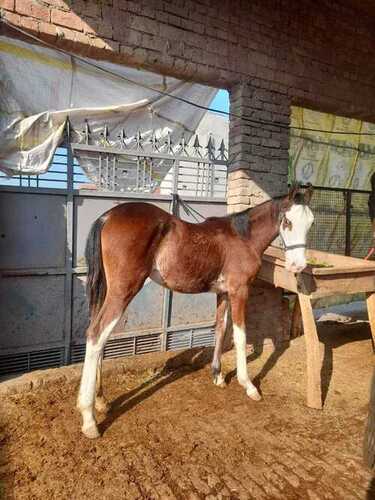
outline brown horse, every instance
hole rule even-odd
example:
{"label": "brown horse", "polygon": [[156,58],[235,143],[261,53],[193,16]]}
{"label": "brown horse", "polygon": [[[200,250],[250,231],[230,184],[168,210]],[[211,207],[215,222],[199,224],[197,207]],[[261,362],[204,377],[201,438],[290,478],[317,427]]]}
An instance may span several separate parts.
{"label": "brown horse", "polygon": [[314,219],[311,210],[307,207],[312,191],[309,187],[303,194],[296,185],[289,191],[288,195],[274,199],[240,213],[223,217],[212,217],[199,224],[187,223],[153,205],[144,203],[126,203],[113,208],[96,220],[92,227],[87,241],[86,256],[88,267],[87,289],[90,306],[90,322],[87,332],[86,352],[78,400],[78,406],[83,418],[82,432],[88,437],[94,438],[99,436],[93,410],[107,411],[107,404],[103,396],[101,378],[101,363],[105,344],[119,319],[130,302],[139,291],[148,277],[165,287],[178,292],[189,293],[213,292],[217,294],[216,339],[212,368],[215,385],[223,385],[224,379],[221,370],[221,362],[228,305],[230,304],[237,358],[237,378],[251,399],[260,400],[260,395],[247,374],[246,352],[245,317],[249,288],[261,266],[262,254],[279,233],[286,252],[286,267],[293,272],[300,272],[306,266],[305,253],[307,233]]}

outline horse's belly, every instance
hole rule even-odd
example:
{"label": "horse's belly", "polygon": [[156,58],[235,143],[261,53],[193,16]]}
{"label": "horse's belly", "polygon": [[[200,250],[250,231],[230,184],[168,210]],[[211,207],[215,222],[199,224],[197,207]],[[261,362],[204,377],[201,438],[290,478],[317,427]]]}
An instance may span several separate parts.
{"label": "horse's belly", "polygon": [[198,276],[193,273],[188,274],[182,273],[177,270],[161,270],[156,267],[155,266],[150,274],[150,278],[155,282],[164,287],[182,293],[199,293],[213,291],[210,283],[205,280],[204,276]]}

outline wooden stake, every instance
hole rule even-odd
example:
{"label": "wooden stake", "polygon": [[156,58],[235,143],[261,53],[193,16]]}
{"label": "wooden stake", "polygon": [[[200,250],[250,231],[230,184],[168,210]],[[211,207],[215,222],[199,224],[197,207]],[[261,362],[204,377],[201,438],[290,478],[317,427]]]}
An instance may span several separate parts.
{"label": "wooden stake", "polygon": [[321,358],[319,341],[310,297],[304,294],[298,294],[305,336],[307,363],[307,406],[317,409],[322,409],[321,373]]}

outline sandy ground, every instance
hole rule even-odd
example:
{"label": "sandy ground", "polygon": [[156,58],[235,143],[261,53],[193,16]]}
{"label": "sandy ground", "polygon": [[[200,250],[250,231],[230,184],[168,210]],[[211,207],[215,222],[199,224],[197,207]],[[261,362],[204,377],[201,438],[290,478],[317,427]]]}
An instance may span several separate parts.
{"label": "sandy ground", "polygon": [[98,417],[103,437],[92,442],[81,435],[79,417],[75,408],[77,385],[64,382],[26,394],[7,396],[0,403],[0,468],[1,494],[4,498],[31,499],[134,499],[139,498],[222,499],[364,499],[375,498],[371,491],[371,476],[362,463],[362,442],[368,403],[368,391],[373,362],[368,323],[340,324],[319,323],[324,357],[323,373],[324,377],[325,406],[322,412],[305,407],[305,354],[303,337],[296,339],[287,347],[270,356],[270,351],[249,357],[249,368],[265,399],[259,403],[249,400],[233,375],[233,354],[227,353],[225,365],[229,383],[225,390],[213,386],[207,365],[151,372],[111,374],[104,379],[106,394],[113,404],[110,415]]}

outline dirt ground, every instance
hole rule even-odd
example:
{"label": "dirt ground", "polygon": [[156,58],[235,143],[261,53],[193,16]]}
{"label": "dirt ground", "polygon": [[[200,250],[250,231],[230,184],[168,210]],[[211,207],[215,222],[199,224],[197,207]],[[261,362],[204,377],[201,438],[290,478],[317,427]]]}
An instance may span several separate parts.
{"label": "dirt ground", "polygon": [[106,393],[112,403],[112,411],[107,417],[99,416],[102,438],[92,442],[81,435],[79,417],[75,407],[77,385],[64,383],[26,394],[8,396],[1,401],[0,428],[0,471],[1,491],[4,498],[33,499],[129,499],[143,498],[214,499],[364,499],[375,498],[370,491],[372,479],[362,462],[362,442],[368,403],[368,391],[373,362],[367,322],[353,325],[322,324],[320,330],[324,360],[324,389],[327,395],[323,412],[305,407],[305,355],[303,338],[296,339],[286,348],[270,356],[270,352],[250,356],[248,366],[265,399],[259,403],[249,400],[233,376],[233,355],[228,354],[224,365],[230,382],[226,390],[212,386],[209,367],[166,369],[162,372],[122,373],[104,377]]}

